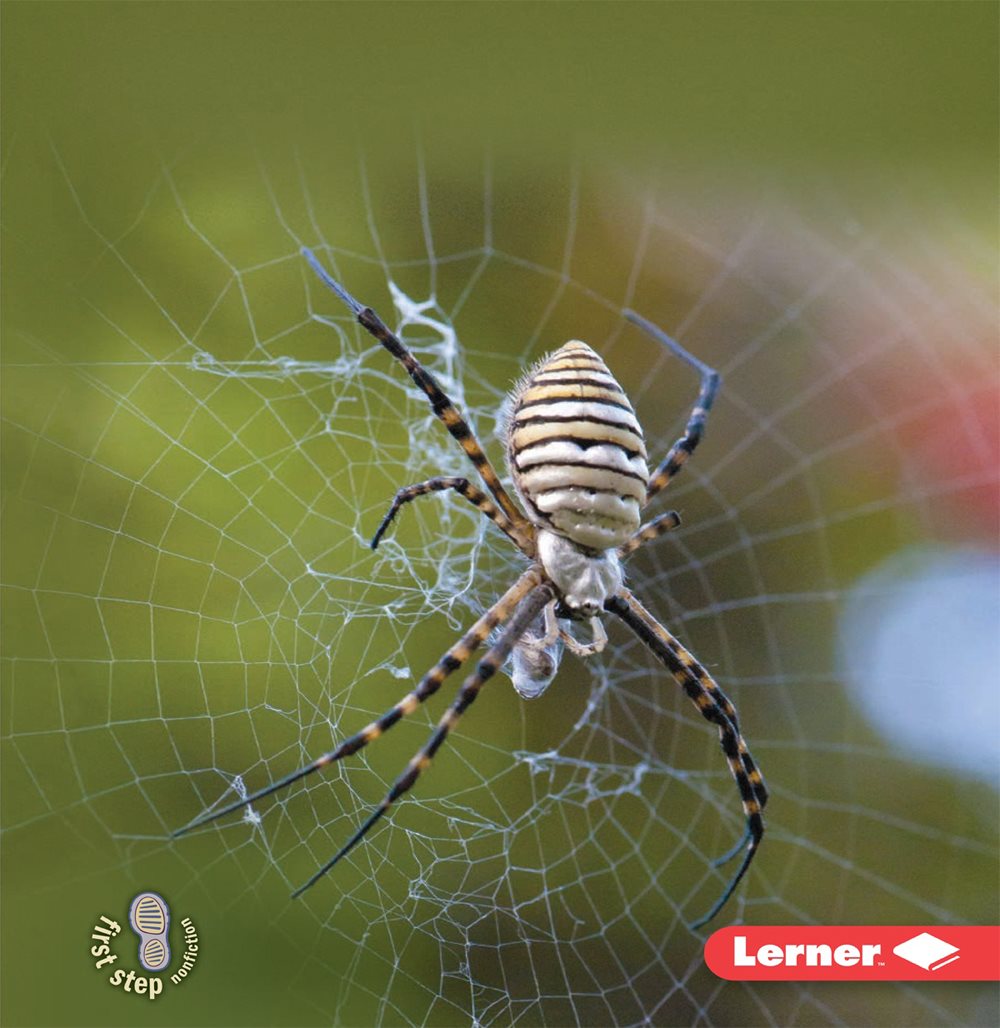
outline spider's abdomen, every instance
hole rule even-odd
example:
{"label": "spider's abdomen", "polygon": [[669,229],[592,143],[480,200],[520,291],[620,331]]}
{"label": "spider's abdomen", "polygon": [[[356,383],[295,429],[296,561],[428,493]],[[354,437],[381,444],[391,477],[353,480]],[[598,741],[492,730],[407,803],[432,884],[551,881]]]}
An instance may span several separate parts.
{"label": "spider's abdomen", "polygon": [[627,396],[597,353],[581,341],[570,341],[536,367],[515,389],[508,432],[507,459],[515,485],[533,521],[589,549],[604,550],[623,544],[638,528],[649,477],[642,431]]}

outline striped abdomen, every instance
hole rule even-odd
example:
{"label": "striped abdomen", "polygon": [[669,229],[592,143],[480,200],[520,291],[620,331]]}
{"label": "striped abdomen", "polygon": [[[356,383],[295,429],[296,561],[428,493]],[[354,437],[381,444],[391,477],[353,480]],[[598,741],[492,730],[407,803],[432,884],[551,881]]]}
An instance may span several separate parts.
{"label": "striped abdomen", "polygon": [[538,365],[516,388],[508,431],[507,456],[514,483],[533,521],[590,549],[601,550],[619,546],[638,528],[649,476],[642,432],[628,398],[597,353],[581,341],[570,341]]}

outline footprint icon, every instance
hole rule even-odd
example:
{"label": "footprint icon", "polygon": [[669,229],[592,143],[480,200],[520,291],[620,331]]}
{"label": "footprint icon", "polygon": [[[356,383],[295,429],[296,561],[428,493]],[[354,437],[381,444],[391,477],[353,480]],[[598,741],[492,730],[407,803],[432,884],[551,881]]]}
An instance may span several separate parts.
{"label": "footprint icon", "polygon": [[169,964],[170,954],[168,942],[169,908],[165,900],[154,892],[148,891],[139,894],[133,899],[129,913],[131,927],[139,937],[139,960],[145,969],[151,971],[161,971]]}

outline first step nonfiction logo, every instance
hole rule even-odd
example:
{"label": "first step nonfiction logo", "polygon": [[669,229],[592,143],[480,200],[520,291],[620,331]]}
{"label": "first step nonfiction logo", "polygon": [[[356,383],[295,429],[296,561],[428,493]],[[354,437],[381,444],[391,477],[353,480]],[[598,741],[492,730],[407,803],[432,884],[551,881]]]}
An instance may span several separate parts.
{"label": "first step nonfiction logo", "polygon": [[761,981],[933,981],[1000,980],[1000,926],[860,926],[744,926],[723,928],[709,936],[705,949],[705,963],[714,974],[728,980]]}
{"label": "first step nonfiction logo", "polygon": [[168,931],[170,919],[169,908],[165,900],[155,892],[145,892],[137,895],[130,906],[129,919],[132,929],[140,937],[138,957],[140,962],[146,970],[158,972],[165,969],[170,961],[170,953],[168,941]]}
{"label": "first step nonfiction logo", "polygon": [[[190,917],[181,917],[174,939],[180,943],[179,956],[173,958],[170,943],[171,913],[167,901],[157,892],[146,890],[136,895],[127,907],[127,915],[101,915],[91,929],[89,952],[96,969],[104,974],[109,984],[125,993],[153,1000],[163,995],[165,988],[182,984],[197,962],[199,951],[198,931]],[[122,934],[122,922],[129,925],[138,941],[129,944],[128,933]]]}

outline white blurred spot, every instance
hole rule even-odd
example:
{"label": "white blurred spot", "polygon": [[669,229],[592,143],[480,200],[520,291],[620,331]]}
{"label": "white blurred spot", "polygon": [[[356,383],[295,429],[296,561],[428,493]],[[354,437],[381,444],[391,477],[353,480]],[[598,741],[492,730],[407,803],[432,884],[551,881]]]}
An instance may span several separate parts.
{"label": "white blurred spot", "polygon": [[842,672],[854,700],[878,732],[910,757],[1000,785],[1000,556],[990,552],[920,548],[897,553],[861,579],[850,592],[842,615],[839,658]]}

